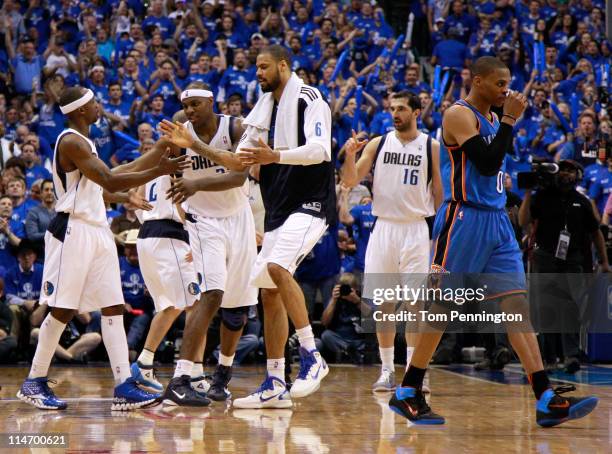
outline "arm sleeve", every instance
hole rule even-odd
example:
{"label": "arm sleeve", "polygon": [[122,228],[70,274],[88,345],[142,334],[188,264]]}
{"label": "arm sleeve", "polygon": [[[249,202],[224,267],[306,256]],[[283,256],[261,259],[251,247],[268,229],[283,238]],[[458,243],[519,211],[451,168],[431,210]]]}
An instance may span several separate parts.
{"label": "arm sleeve", "polygon": [[501,123],[497,133],[491,143],[488,146],[481,135],[476,135],[467,140],[461,147],[480,173],[485,176],[494,176],[499,170],[507,152],[511,151],[512,147],[512,139],[513,127],[505,123]]}
{"label": "arm sleeve", "polygon": [[318,164],[324,161],[331,161],[331,111],[328,105],[322,98],[318,97],[306,108],[305,113],[304,130],[306,141],[305,145],[293,149],[280,151],[280,163],[292,165],[309,165]]}

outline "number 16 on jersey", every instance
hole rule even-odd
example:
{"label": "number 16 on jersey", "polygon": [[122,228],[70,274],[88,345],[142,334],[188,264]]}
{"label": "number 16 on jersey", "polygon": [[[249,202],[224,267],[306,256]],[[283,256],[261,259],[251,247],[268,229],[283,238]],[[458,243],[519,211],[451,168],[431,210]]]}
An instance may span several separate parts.
{"label": "number 16 on jersey", "polygon": [[418,183],[419,169],[415,169],[406,168],[404,171],[403,184],[417,185]]}

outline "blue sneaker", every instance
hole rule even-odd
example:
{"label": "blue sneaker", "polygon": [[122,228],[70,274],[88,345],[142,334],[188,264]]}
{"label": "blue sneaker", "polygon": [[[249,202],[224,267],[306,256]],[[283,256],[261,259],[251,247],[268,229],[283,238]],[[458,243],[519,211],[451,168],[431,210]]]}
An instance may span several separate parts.
{"label": "blue sneaker", "polygon": [[578,419],[586,416],[594,410],[598,403],[598,398],[593,396],[589,396],[581,398],[571,397],[563,397],[559,395],[577,389],[572,385],[566,385],[551,389],[546,390],[541,396],[536,405],[536,420],[537,424],[543,427],[552,427],[567,421],[574,419]]}
{"label": "blue sneaker", "polygon": [[136,381],[131,377],[115,387],[113,402],[111,407],[111,411],[127,411],[145,407],[157,404],[162,395],[158,393],[151,393],[138,387]]}
{"label": "blue sneaker", "polygon": [[157,380],[153,366],[146,366],[140,363],[141,362],[136,362],[131,365],[130,369],[132,378],[142,386],[147,388],[153,392],[162,392],[164,389],[163,385]]}
{"label": "blue sneaker", "polygon": [[53,410],[62,410],[67,408],[67,404],[65,401],[58,399],[48,385],[48,383],[56,383],[56,382],[45,377],[41,377],[32,379],[28,378],[26,379],[17,393],[17,397],[21,400],[40,409]]}
{"label": "blue sneaker", "polygon": [[266,378],[260,387],[253,393],[243,398],[233,400],[233,408],[250,409],[277,408],[292,408],[292,403],[291,398],[287,390],[286,385],[282,380],[272,376],[266,376]]}
{"label": "blue sneaker", "polygon": [[325,361],[321,356],[318,350],[314,349],[309,351],[302,347],[299,348],[300,357],[300,369],[296,379],[291,388],[290,392],[291,398],[300,398],[305,397],[313,393],[319,389],[321,381],[329,372],[329,368]]}
{"label": "blue sneaker", "polygon": [[433,413],[431,409],[427,403],[422,390],[410,387],[404,387],[398,386],[389,402],[390,408],[396,413],[408,419],[414,424],[437,425],[445,424],[445,418],[437,414]]}

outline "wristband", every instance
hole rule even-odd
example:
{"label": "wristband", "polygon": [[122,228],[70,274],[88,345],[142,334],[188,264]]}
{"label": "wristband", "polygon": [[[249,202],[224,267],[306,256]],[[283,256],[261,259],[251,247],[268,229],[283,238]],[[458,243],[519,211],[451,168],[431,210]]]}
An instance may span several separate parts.
{"label": "wristband", "polygon": [[502,118],[504,117],[508,117],[515,121],[517,121],[517,118],[509,114],[504,113],[502,116]]}

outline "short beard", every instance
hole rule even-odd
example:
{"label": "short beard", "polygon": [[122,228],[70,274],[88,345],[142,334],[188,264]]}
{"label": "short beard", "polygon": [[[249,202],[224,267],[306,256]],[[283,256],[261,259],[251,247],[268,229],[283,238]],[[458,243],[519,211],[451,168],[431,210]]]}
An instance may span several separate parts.
{"label": "short beard", "polygon": [[277,68],[277,71],[274,78],[268,83],[267,87],[261,86],[262,90],[264,93],[273,92],[280,84],[280,73]]}
{"label": "short beard", "polygon": [[404,132],[410,129],[410,124],[402,123],[399,127],[394,125],[395,129],[399,132]]}

